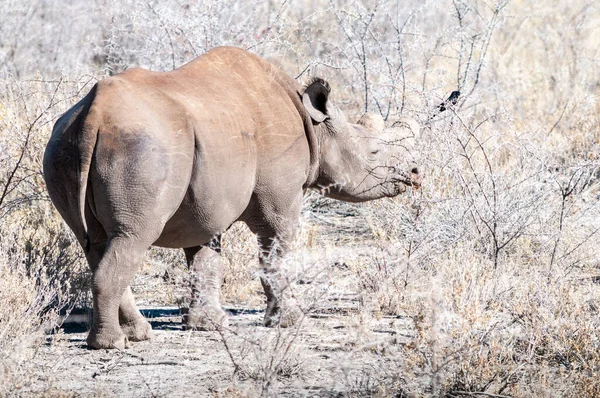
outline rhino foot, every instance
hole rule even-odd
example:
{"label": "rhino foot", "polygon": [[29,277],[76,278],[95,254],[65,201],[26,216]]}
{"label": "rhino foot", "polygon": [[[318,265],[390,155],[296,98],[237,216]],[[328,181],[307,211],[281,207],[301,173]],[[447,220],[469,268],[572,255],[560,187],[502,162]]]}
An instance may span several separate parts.
{"label": "rhino foot", "polygon": [[206,307],[194,308],[190,308],[187,314],[184,315],[182,328],[185,330],[214,331],[219,329],[226,328],[229,326],[227,314],[220,308],[205,306]]}
{"label": "rhino foot", "polygon": [[152,328],[150,324],[147,320],[143,318],[139,318],[134,321],[127,322],[120,325],[122,330],[127,337],[129,341],[143,341],[151,339],[152,335]]}
{"label": "rhino foot", "polygon": [[119,328],[118,331],[103,329],[96,330],[92,329],[89,334],[86,340],[88,347],[95,349],[120,349],[120,350],[131,347],[129,341],[126,335]]}

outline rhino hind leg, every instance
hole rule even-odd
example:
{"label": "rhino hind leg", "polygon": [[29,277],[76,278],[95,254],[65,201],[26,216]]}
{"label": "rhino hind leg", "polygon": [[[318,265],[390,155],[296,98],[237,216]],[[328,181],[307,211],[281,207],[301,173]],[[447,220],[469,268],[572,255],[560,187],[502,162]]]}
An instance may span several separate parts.
{"label": "rhino hind leg", "polygon": [[152,336],[152,328],[150,324],[140,312],[135,303],[134,297],[130,286],[127,286],[121,300],[119,307],[119,325],[129,341],[140,341],[149,340]]}
{"label": "rhino hind leg", "polygon": [[[141,315],[134,304],[129,285],[143,258],[144,253],[151,243],[146,244],[143,240],[118,236],[110,239],[99,263],[93,268],[92,287],[94,311],[92,328],[87,338],[87,344],[92,348],[112,348],[123,349],[129,346],[129,335],[134,339],[142,339],[149,336],[149,324],[147,325],[140,319]],[[125,320],[125,329],[120,322]],[[128,323],[135,319],[133,325]]]}
{"label": "rhino hind leg", "polygon": [[220,242],[218,238],[208,245],[184,249],[189,268],[192,270],[192,280],[191,282],[192,294],[190,305],[188,312],[183,319],[183,329],[210,331],[228,327],[228,318],[226,313],[222,310],[219,299],[222,280],[222,272],[224,265],[220,254]]}
{"label": "rhino hind leg", "polygon": [[[129,341],[141,341],[151,339],[151,326],[139,311],[135,303],[133,294],[129,285],[124,292],[119,305],[119,323],[124,333]],[[86,254],[88,262],[93,273],[97,269],[106,248],[106,242],[99,243],[93,242],[90,246]],[[100,240],[105,240],[106,238],[104,231],[99,230],[95,224],[95,220],[92,219],[91,226],[96,227],[93,235],[101,234]]]}

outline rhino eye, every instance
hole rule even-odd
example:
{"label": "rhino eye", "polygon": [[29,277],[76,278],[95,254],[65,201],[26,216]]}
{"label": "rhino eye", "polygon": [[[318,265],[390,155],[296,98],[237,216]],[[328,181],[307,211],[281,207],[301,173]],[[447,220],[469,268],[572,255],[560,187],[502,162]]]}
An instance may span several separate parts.
{"label": "rhino eye", "polygon": [[379,153],[380,150],[378,149],[374,149],[376,150],[371,150],[370,153],[371,155],[375,155]]}

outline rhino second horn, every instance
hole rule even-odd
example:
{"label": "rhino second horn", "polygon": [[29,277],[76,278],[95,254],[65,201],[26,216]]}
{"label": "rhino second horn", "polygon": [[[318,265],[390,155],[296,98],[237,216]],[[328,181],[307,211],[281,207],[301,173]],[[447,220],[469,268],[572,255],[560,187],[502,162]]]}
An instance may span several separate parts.
{"label": "rhino second horn", "polygon": [[415,120],[409,117],[403,117],[398,120],[399,121],[394,122],[394,123],[392,127],[397,128],[405,128],[409,129],[412,133],[414,138],[417,139],[420,137],[420,132],[421,128],[419,123]]}
{"label": "rhino second horn", "polygon": [[385,128],[385,124],[383,119],[380,114],[369,113],[365,113],[360,119],[357,123],[372,131],[377,133],[381,133]]}

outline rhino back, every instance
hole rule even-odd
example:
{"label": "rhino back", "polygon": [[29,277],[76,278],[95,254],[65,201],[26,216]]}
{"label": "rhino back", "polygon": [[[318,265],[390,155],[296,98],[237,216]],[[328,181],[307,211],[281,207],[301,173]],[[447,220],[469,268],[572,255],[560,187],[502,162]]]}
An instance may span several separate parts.
{"label": "rhino back", "polygon": [[282,71],[259,57],[243,50],[231,47],[220,47],[171,73],[190,83],[185,94],[185,103],[201,111],[192,113],[196,119],[198,139],[209,140],[220,140],[223,133],[228,137],[250,137],[255,142],[258,153],[256,172],[260,175],[266,172],[281,161],[305,160],[307,145],[302,117],[300,113],[303,108],[299,100],[298,83]]}

